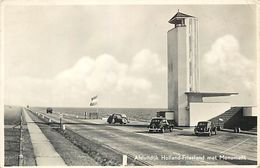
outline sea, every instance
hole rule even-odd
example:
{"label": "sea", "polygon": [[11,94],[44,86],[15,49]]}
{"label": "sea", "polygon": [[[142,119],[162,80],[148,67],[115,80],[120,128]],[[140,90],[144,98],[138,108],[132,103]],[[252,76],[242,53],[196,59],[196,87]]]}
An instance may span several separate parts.
{"label": "sea", "polygon": [[[52,107],[53,111],[59,113],[75,115],[79,116],[80,118],[85,116],[85,111],[87,114],[92,113],[96,113],[98,114],[98,118],[106,118],[110,115],[114,113],[121,114],[125,114],[128,118],[132,120],[143,121],[149,121],[154,117],[156,117],[156,112],[160,111],[167,110],[166,108],[105,108],[101,107],[95,108],[97,107],[85,108],[65,107]],[[46,107],[30,107],[32,110],[37,111],[46,111]]]}

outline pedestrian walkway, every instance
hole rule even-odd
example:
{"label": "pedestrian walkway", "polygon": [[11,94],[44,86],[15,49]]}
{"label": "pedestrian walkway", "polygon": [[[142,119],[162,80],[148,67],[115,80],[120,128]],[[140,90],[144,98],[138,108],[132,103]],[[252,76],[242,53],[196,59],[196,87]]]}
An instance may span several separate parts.
{"label": "pedestrian walkway", "polygon": [[27,109],[26,111],[23,107],[23,112],[25,119],[26,120],[28,129],[31,139],[34,150],[34,153],[36,158],[36,162],[37,166],[66,166],[65,162],[55,150],[51,143],[49,141],[45,136],[40,129],[34,122],[28,114]]}

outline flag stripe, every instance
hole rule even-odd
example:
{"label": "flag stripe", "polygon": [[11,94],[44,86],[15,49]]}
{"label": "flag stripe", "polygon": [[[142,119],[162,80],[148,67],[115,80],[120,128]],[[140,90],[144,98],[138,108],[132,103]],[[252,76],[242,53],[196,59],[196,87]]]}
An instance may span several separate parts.
{"label": "flag stripe", "polygon": [[96,96],[92,97],[91,100],[92,101],[98,98],[97,94]]}
{"label": "flag stripe", "polygon": [[91,101],[90,106],[94,106],[97,105],[97,102],[92,102]]}

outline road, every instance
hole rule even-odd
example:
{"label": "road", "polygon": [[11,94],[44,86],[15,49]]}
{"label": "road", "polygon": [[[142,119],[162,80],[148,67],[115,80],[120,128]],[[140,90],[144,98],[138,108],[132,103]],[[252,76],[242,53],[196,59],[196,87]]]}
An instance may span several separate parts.
{"label": "road", "polygon": [[[257,157],[256,152],[257,145],[256,144],[257,140],[255,135],[246,135],[223,132],[218,132],[218,135],[209,137],[205,136],[194,136],[191,129],[179,130],[175,130],[172,132],[167,132],[163,134],[159,133],[148,133],[147,128],[140,126],[139,127],[132,125],[108,125],[105,120],[85,120],[70,116],[64,116],[63,120],[67,128],[69,128],[80,135],[90,140],[98,142],[123,153],[131,155],[137,159],[141,160],[153,165],[219,165],[242,164],[256,164]],[[48,114],[42,113],[55,120],[59,121],[60,114],[56,113]]]}

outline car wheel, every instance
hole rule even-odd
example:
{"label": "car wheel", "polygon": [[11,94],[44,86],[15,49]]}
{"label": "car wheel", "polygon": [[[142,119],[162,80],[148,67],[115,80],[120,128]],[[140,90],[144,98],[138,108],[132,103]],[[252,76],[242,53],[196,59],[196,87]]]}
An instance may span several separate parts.
{"label": "car wheel", "polygon": [[170,132],[174,131],[173,130],[172,126],[171,128],[170,126]]}
{"label": "car wheel", "polygon": [[161,130],[161,133],[164,133],[165,131],[165,129],[163,127]]}
{"label": "car wheel", "polygon": [[122,118],[122,123],[126,124],[127,123],[127,119],[126,118]]}

